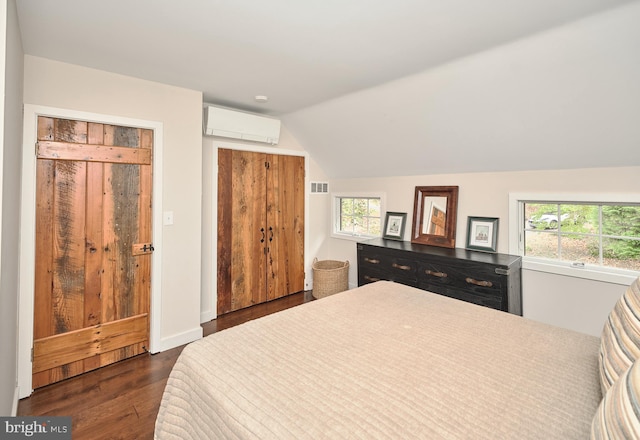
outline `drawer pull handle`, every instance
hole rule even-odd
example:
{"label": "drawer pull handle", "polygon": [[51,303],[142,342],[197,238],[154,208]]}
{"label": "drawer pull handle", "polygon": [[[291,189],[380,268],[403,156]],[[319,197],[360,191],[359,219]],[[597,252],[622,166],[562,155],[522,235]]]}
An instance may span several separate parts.
{"label": "drawer pull handle", "polygon": [[367,275],[365,275],[364,278],[365,280],[375,282],[379,281],[382,279],[372,277]]}
{"label": "drawer pull handle", "polygon": [[407,265],[400,265],[396,263],[394,263],[393,262],[392,267],[395,268],[402,270],[407,271],[411,270],[411,267]]}
{"label": "drawer pull handle", "polygon": [[373,264],[379,264],[380,262],[380,260],[378,259],[373,259],[366,257],[365,256],[364,261]]}
{"label": "drawer pull handle", "polygon": [[429,270],[425,270],[425,274],[441,278],[445,278],[447,277],[447,273],[442,272],[438,272]]}
{"label": "drawer pull handle", "polygon": [[468,277],[465,281],[470,284],[472,284],[483,287],[491,287],[493,286],[492,282],[488,281],[479,281],[472,278]]}

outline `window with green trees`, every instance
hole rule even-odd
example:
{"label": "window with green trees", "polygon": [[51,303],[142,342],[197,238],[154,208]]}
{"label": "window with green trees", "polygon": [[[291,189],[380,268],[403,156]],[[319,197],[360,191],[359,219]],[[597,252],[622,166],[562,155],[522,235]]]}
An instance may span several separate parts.
{"label": "window with green trees", "polygon": [[536,202],[523,202],[524,214],[524,224],[520,226],[524,240],[524,256],[565,261],[569,262],[575,267],[586,265],[593,265],[639,271],[640,267],[640,204],[594,203],[563,203],[534,201]]}
{"label": "window with green trees", "polygon": [[335,214],[334,221],[335,221],[334,230],[335,233],[354,236],[377,237],[381,235],[381,197],[351,197],[339,196],[334,198],[336,205],[334,210]]}

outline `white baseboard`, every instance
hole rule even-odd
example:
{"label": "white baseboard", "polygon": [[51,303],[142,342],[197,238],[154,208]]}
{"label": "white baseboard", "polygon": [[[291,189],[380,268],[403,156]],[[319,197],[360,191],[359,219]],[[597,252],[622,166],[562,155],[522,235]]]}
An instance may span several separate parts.
{"label": "white baseboard", "polygon": [[188,331],[166,338],[161,339],[159,352],[165,351],[200,339],[203,337],[203,330],[199,325],[198,327]]}
{"label": "white baseboard", "polygon": [[200,319],[200,324],[208,322],[217,318],[217,317],[216,313],[212,310],[208,311],[201,312]]}
{"label": "white baseboard", "polygon": [[19,387],[17,386],[16,385],[14,393],[12,406],[11,415],[13,417],[17,416],[19,397]]}

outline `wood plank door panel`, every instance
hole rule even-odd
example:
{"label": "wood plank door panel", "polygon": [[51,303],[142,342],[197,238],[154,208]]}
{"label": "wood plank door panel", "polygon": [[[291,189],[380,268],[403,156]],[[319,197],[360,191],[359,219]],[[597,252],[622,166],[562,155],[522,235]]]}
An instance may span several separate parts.
{"label": "wood plank door panel", "polygon": [[217,311],[218,315],[250,306],[304,290],[304,191],[305,169],[303,157],[279,155],[228,149],[218,149],[218,236]]}
{"label": "wood plank door panel", "polygon": [[218,160],[218,201],[219,199],[218,213],[218,315],[266,301],[265,276],[265,260],[264,243],[266,239],[265,186],[266,171],[264,154],[237,150],[220,149]]}
{"label": "wood plank door panel", "polygon": [[290,156],[270,154],[266,156],[269,164],[267,176],[267,223],[269,231],[269,238],[267,258],[267,300],[271,300],[304,290],[304,190],[305,175],[304,158],[299,156]]}
{"label": "wood plank door panel", "polygon": [[[36,262],[34,308],[33,385],[37,388],[144,352],[148,346],[151,262],[151,252],[131,252],[142,243],[151,244],[151,199],[153,132],[149,130],[43,117],[38,117],[36,216]],[[129,150],[141,151],[133,154]]]}

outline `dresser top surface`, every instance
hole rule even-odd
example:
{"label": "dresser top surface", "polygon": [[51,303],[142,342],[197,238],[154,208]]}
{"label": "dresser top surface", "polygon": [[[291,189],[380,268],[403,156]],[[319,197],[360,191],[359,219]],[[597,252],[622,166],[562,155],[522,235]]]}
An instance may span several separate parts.
{"label": "dresser top surface", "polygon": [[358,243],[358,245],[365,245],[389,249],[393,249],[421,254],[426,254],[446,258],[450,258],[461,259],[496,265],[509,267],[515,264],[521,264],[521,256],[497,253],[491,253],[469,250],[458,248],[452,248],[454,249],[412,243],[407,241],[390,240],[381,238],[375,238]]}

